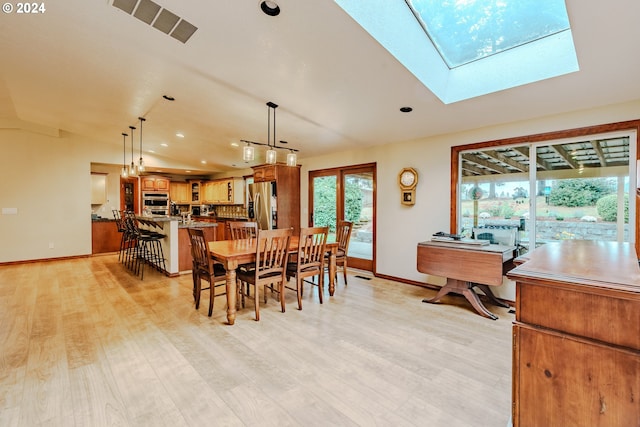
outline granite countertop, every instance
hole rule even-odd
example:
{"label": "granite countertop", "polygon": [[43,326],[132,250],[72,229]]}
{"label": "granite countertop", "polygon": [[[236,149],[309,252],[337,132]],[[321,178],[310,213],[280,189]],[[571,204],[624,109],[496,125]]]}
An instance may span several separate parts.
{"label": "granite countertop", "polygon": [[212,227],[216,227],[219,225],[218,224],[214,222],[196,221],[191,221],[193,222],[184,223],[180,222],[178,225],[178,228],[197,228]]}
{"label": "granite countertop", "polygon": [[92,218],[92,222],[112,222],[116,220],[113,218],[107,218],[100,217],[96,218]]}

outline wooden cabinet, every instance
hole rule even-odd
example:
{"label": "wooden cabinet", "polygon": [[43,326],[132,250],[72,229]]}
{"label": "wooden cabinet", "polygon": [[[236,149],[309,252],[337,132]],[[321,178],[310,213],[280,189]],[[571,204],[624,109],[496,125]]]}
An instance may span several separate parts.
{"label": "wooden cabinet", "polygon": [[298,233],[300,226],[300,165],[294,166],[289,166],[279,163],[274,165],[262,165],[253,167],[254,175],[254,182],[275,182],[277,198],[276,196],[277,228],[293,228],[295,233]]}
{"label": "wooden cabinet", "polygon": [[200,204],[201,202],[201,185],[200,181],[191,181],[189,182],[190,188],[190,203],[195,204]]}
{"label": "wooden cabinet", "polygon": [[177,204],[191,204],[191,184],[184,182],[171,182],[169,187],[170,197],[171,201]]}
{"label": "wooden cabinet", "polygon": [[141,178],[141,187],[142,191],[159,191],[168,192],[170,188],[170,182],[168,178],[155,176],[145,176]]}
{"label": "wooden cabinet", "polygon": [[640,387],[640,269],[634,247],[627,243],[568,240],[544,245],[527,254],[524,262],[507,274],[516,282],[516,319],[513,328],[513,427],[548,426],[637,426],[640,420],[640,405],[637,400]]}
{"label": "wooden cabinet", "polygon": [[201,187],[202,199],[202,203],[207,204],[244,204],[245,200],[244,191],[244,179],[240,178],[230,178],[227,179],[203,182]]}
{"label": "wooden cabinet", "polygon": [[257,166],[253,168],[254,173],[253,178],[254,176],[254,182],[262,182],[277,181],[277,172],[280,166],[281,165],[260,165],[262,166]]}
{"label": "wooden cabinet", "polygon": [[118,230],[117,224],[115,221],[109,220],[106,221],[103,220],[99,221],[92,221],[92,254],[96,254],[112,252],[118,252],[120,247],[121,238],[121,234]]}

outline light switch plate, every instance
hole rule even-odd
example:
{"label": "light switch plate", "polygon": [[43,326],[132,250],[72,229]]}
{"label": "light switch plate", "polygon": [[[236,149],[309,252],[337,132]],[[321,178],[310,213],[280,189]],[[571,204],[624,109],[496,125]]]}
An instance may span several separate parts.
{"label": "light switch plate", "polygon": [[2,215],[17,215],[18,213],[18,208],[2,208]]}

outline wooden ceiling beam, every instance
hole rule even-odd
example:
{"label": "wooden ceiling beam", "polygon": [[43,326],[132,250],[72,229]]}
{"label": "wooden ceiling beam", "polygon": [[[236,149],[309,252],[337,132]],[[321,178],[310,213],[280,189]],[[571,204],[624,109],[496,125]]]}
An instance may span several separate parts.
{"label": "wooden ceiling beam", "polygon": [[476,155],[472,154],[463,154],[462,157],[465,161],[479,165],[496,172],[502,174],[507,174],[511,172],[506,168],[497,164],[495,164],[485,159],[483,159]]}
{"label": "wooden ceiling beam", "polygon": [[518,170],[522,172],[528,172],[529,169],[527,165],[514,160],[511,158],[501,153],[494,150],[487,150],[481,152],[487,155]]}
{"label": "wooden ceiling beam", "polygon": [[580,165],[576,162],[562,145],[551,145],[550,147],[573,169],[578,169]]}

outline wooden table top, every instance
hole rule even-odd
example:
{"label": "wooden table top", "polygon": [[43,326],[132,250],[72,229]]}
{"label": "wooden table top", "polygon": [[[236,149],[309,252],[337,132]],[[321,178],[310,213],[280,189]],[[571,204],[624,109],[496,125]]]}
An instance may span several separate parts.
{"label": "wooden table top", "polygon": [[559,281],[605,288],[615,288],[636,293],[640,292],[640,268],[638,264],[638,257],[633,246],[629,243],[583,240],[566,240],[542,245],[526,255],[526,261],[507,274],[514,280],[525,278],[553,279]]}
{"label": "wooden table top", "polygon": [[[256,239],[239,239],[237,240],[231,240],[213,241],[209,242],[209,249],[213,257],[218,258],[228,259],[246,257],[244,256],[255,254],[256,250]],[[290,253],[298,250],[299,236],[296,235],[291,237],[289,248]],[[326,251],[337,249],[339,243],[335,242],[326,242]]]}

